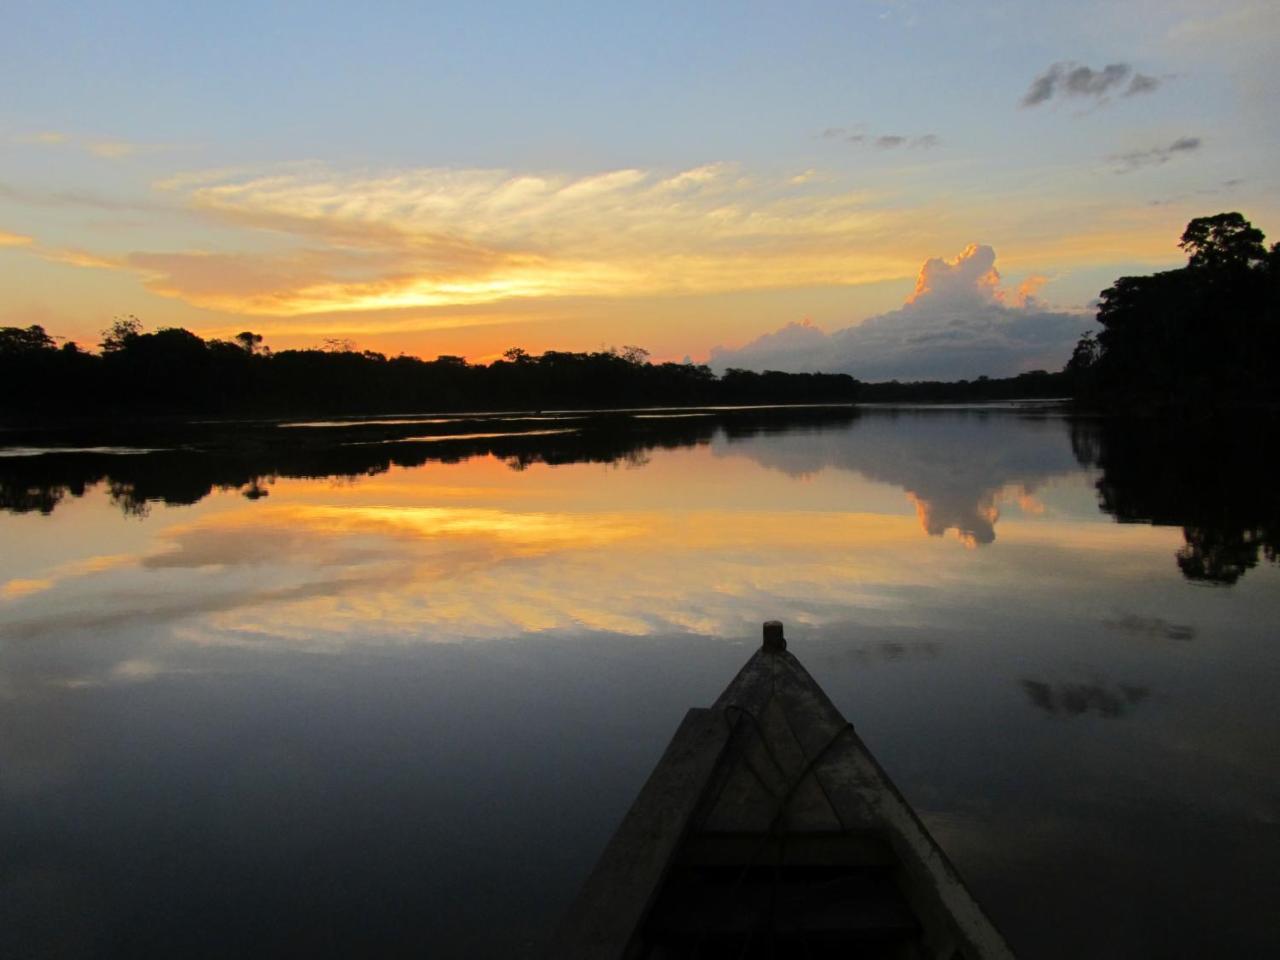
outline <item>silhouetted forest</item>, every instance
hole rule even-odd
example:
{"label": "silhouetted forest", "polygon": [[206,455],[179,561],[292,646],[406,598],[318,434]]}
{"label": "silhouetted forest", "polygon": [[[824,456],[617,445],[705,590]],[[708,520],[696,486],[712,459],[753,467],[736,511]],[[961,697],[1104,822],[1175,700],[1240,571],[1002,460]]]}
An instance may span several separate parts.
{"label": "silhouetted forest", "polygon": [[946,381],[928,381],[861,383],[859,398],[863,403],[955,403],[1000,401],[1026,399],[1068,399],[1071,395],[1072,380],[1065,371],[1053,372],[1035,370],[1007,378],[993,378],[982,376],[972,380]]}
{"label": "silhouetted forest", "polygon": [[647,352],[637,347],[589,353],[550,351],[536,357],[516,348],[491,364],[474,364],[454,355],[429,360],[357,350],[340,341],[322,349],[272,351],[262,345],[262,336],[246,330],[230,341],[206,340],[180,327],[146,332],[135,318],[125,318],[106,330],[98,353],[90,353],[71,341],[60,345],[41,326],[0,328],[0,410],[11,420],[119,414],[151,416],[212,416],[354,414],[394,411],[477,411],[616,408],[664,406],[886,402],[910,400],[953,401],[1065,396],[1066,376],[1038,371],[1013,378],[937,383],[864,384],[847,374],[760,372],[732,369],[717,377],[705,364],[649,362]]}
{"label": "silhouetted forest", "polygon": [[357,350],[340,341],[322,349],[270,351],[262,346],[262,336],[246,331],[230,341],[206,340],[180,327],[144,332],[138,320],[127,317],[105,332],[99,353],[89,353],[71,342],[60,346],[39,326],[0,329],[0,403],[5,411],[26,416],[117,413],[226,416],[405,411],[477,411],[727,404],[854,402],[860,384],[847,374],[795,374],[731,370],[717,378],[707,366],[688,363],[650,363],[646,351],[635,347],[590,353],[550,351],[536,357],[516,348],[491,364],[474,364],[454,355],[429,360]]}
{"label": "silhouetted forest", "polygon": [[1102,332],[1082,338],[1067,366],[1074,395],[1096,407],[1194,415],[1210,410],[1280,401],[1280,243],[1266,249],[1264,234],[1238,213],[1223,213],[1190,221],[1179,244],[1189,255],[1188,266],[1147,276],[1122,277],[1102,293],[1097,317]]}

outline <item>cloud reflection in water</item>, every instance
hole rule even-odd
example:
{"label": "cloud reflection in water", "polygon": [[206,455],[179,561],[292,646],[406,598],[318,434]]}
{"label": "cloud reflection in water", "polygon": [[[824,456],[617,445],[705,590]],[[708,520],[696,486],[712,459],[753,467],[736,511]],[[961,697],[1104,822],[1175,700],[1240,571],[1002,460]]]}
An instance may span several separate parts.
{"label": "cloud reflection in water", "polygon": [[[1113,931],[1145,909],[1164,917],[1185,892],[1169,877],[1235,876],[1209,893],[1208,912],[1176,922],[1248,943],[1274,890],[1274,693],[1261,666],[1274,663],[1275,570],[1264,564],[1229,592],[1193,589],[1171,561],[1181,528],[1113,523],[1098,511],[1093,472],[1077,464],[1061,421],[940,414],[866,415],[828,429],[736,433],[688,425],[675,442],[573,448],[562,438],[448,452],[457,462],[349,448],[338,466],[315,451],[270,471],[250,457],[219,474],[139,472],[131,485],[138,503],[160,502],[146,517],[123,516],[105,484],[75,487],[45,516],[38,484],[13,482],[13,503],[29,511],[1,515],[0,611],[0,846],[17,838],[38,850],[4,891],[20,920],[41,903],[75,903],[85,876],[104,885],[83,899],[112,906],[84,924],[113,932],[140,907],[174,919],[175,943],[206,920],[210,896],[230,919],[215,932],[240,937],[262,909],[295,934],[327,915],[358,944],[379,909],[390,911],[379,929],[454,931],[456,955],[506,955],[470,943],[493,903],[550,916],[557,890],[568,896],[689,705],[709,701],[743,660],[764,616],[783,618],[798,653],[863,733],[980,893],[1025,941],[1081,956],[1098,926],[1072,924],[1075,940],[1062,939],[1062,905],[1082,917],[1121,902]],[[515,849],[525,873],[501,896],[484,864]],[[240,496],[246,477],[275,476],[268,500]],[[1143,943],[1118,937],[1120,955],[1142,955]],[[643,452],[643,468],[627,468],[618,452]],[[986,546],[968,551],[939,528]],[[205,885],[172,884],[175,868]],[[1025,495],[1021,510],[990,514]]]}
{"label": "cloud reflection in water", "polygon": [[[640,472],[609,471],[605,490],[598,489],[599,469],[569,473],[544,469],[515,476],[484,459],[451,466],[443,484],[430,471],[401,471],[352,487],[281,481],[272,502],[250,502],[224,493],[203,516],[159,530],[145,551],[71,563],[42,572],[39,591],[12,580],[1,616],[14,637],[167,622],[182,638],[201,643],[274,645],[330,651],[368,643],[413,643],[503,637],[540,631],[592,629],[634,635],[673,630],[724,636],[746,633],[764,610],[798,624],[837,620],[852,608],[883,623],[922,623],[940,617],[930,599],[947,593],[1000,602],[1011,568],[1033,556],[1041,567],[1111,569],[1121,579],[1136,542],[1167,552],[1168,532],[1044,521],[1012,527],[1001,551],[961,563],[951,542],[923,538],[910,514],[841,510],[876,487],[835,474],[807,501],[779,502],[775,489],[735,495],[717,480],[742,474],[736,462],[693,449],[646,469],[672,472],[657,489]],[[631,499],[631,509],[619,510],[615,498]]]}

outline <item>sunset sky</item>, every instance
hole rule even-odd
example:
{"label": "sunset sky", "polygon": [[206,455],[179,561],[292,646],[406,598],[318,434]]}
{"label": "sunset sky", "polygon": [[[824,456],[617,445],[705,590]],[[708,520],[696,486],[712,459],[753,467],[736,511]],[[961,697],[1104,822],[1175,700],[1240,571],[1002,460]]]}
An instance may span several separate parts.
{"label": "sunset sky", "polygon": [[996,372],[1052,362],[1087,320],[1091,300],[1117,276],[1181,264],[1176,238],[1191,217],[1236,209],[1280,240],[1280,82],[1274,64],[1280,25],[1273,0],[1131,2],[555,4],[88,3],[8,2],[0,51],[0,325],[38,325],[92,347],[114,316],[134,314],[149,327],[181,325],[209,338],[254,329],[276,349],[347,337],[364,349],[489,360],[506,348],[587,350],[638,343],[659,359],[734,360],[742,365],[819,366],[835,351],[853,372],[950,372],[942,353],[914,366],[907,347],[944,328],[976,332],[968,358]]}

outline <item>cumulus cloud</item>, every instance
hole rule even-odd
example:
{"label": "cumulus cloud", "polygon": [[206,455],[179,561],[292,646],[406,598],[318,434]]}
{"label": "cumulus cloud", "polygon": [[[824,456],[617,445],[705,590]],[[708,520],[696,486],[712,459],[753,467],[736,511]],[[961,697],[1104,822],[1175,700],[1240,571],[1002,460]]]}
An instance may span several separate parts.
{"label": "cumulus cloud", "polygon": [[1155,77],[1138,72],[1128,63],[1114,63],[1097,70],[1072,62],[1059,62],[1053,64],[1033,80],[1020,105],[1026,107],[1034,107],[1057,98],[1082,98],[1100,101],[1115,93],[1125,97],[1153,92],[1160,86],[1161,81]]}
{"label": "cumulus cloud", "polygon": [[1012,295],[1003,289],[991,246],[972,244],[954,259],[931,258],[921,267],[914,292],[900,308],[828,334],[807,321],[790,324],[736,349],[714,348],[710,364],[720,370],[732,367],[794,371],[846,372],[865,380],[909,380],[1012,376],[1031,369],[1058,369],[1065,363],[1082,331],[1092,325],[1091,319],[1079,313],[1047,310],[1034,296],[1044,278],[1031,276]]}
{"label": "cumulus cloud", "polygon": [[1116,173],[1126,173],[1143,167],[1161,165],[1172,159],[1185,155],[1200,149],[1202,142],[1200,137],[1179,137],[1169,145],[1112,155],[1109,159],[1116,165]]}

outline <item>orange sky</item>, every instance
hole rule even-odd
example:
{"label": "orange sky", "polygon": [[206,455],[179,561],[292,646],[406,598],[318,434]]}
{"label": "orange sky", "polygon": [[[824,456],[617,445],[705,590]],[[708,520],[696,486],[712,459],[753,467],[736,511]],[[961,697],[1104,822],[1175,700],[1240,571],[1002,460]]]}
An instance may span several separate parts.
{"label": "orange sky", "polygon": [[253,329],[275,348],[317,345],[331,337],[387,352],[492,358],[506,348],[591,350],[637,343],[659,359],[706,358],[714,345],[737,346],[804,317],[830,332],[903,305],[925,260],[954,257],[974,243],[994,247],[1006,291],[1031,283],[1043,305],[1080,311],[1119,274],[1177,265],[1176,238],[1191,217],[1239,208],[1265,229],[1278,223],[1274,53],[1278,22],[1264,2],[1227,0],[1208,12],[1195,3],[1051,3],[999,13],[964,3],[932,9],[905,2],[819,6],[804,17],[688,9],[678,32],[658,10],[550,12],[509,5],[500,24],[475,11],[345,19],[330,11],[256,10],[268,47],[237,45],[237,12],[194,8],[166,21],[81,9],[18,10],[0,42],[0,78],[14,94],[0,109],[0,324],[44,327],[91,346],[115,316],[134,314],[150,328],[179,324],[209,338]]}

